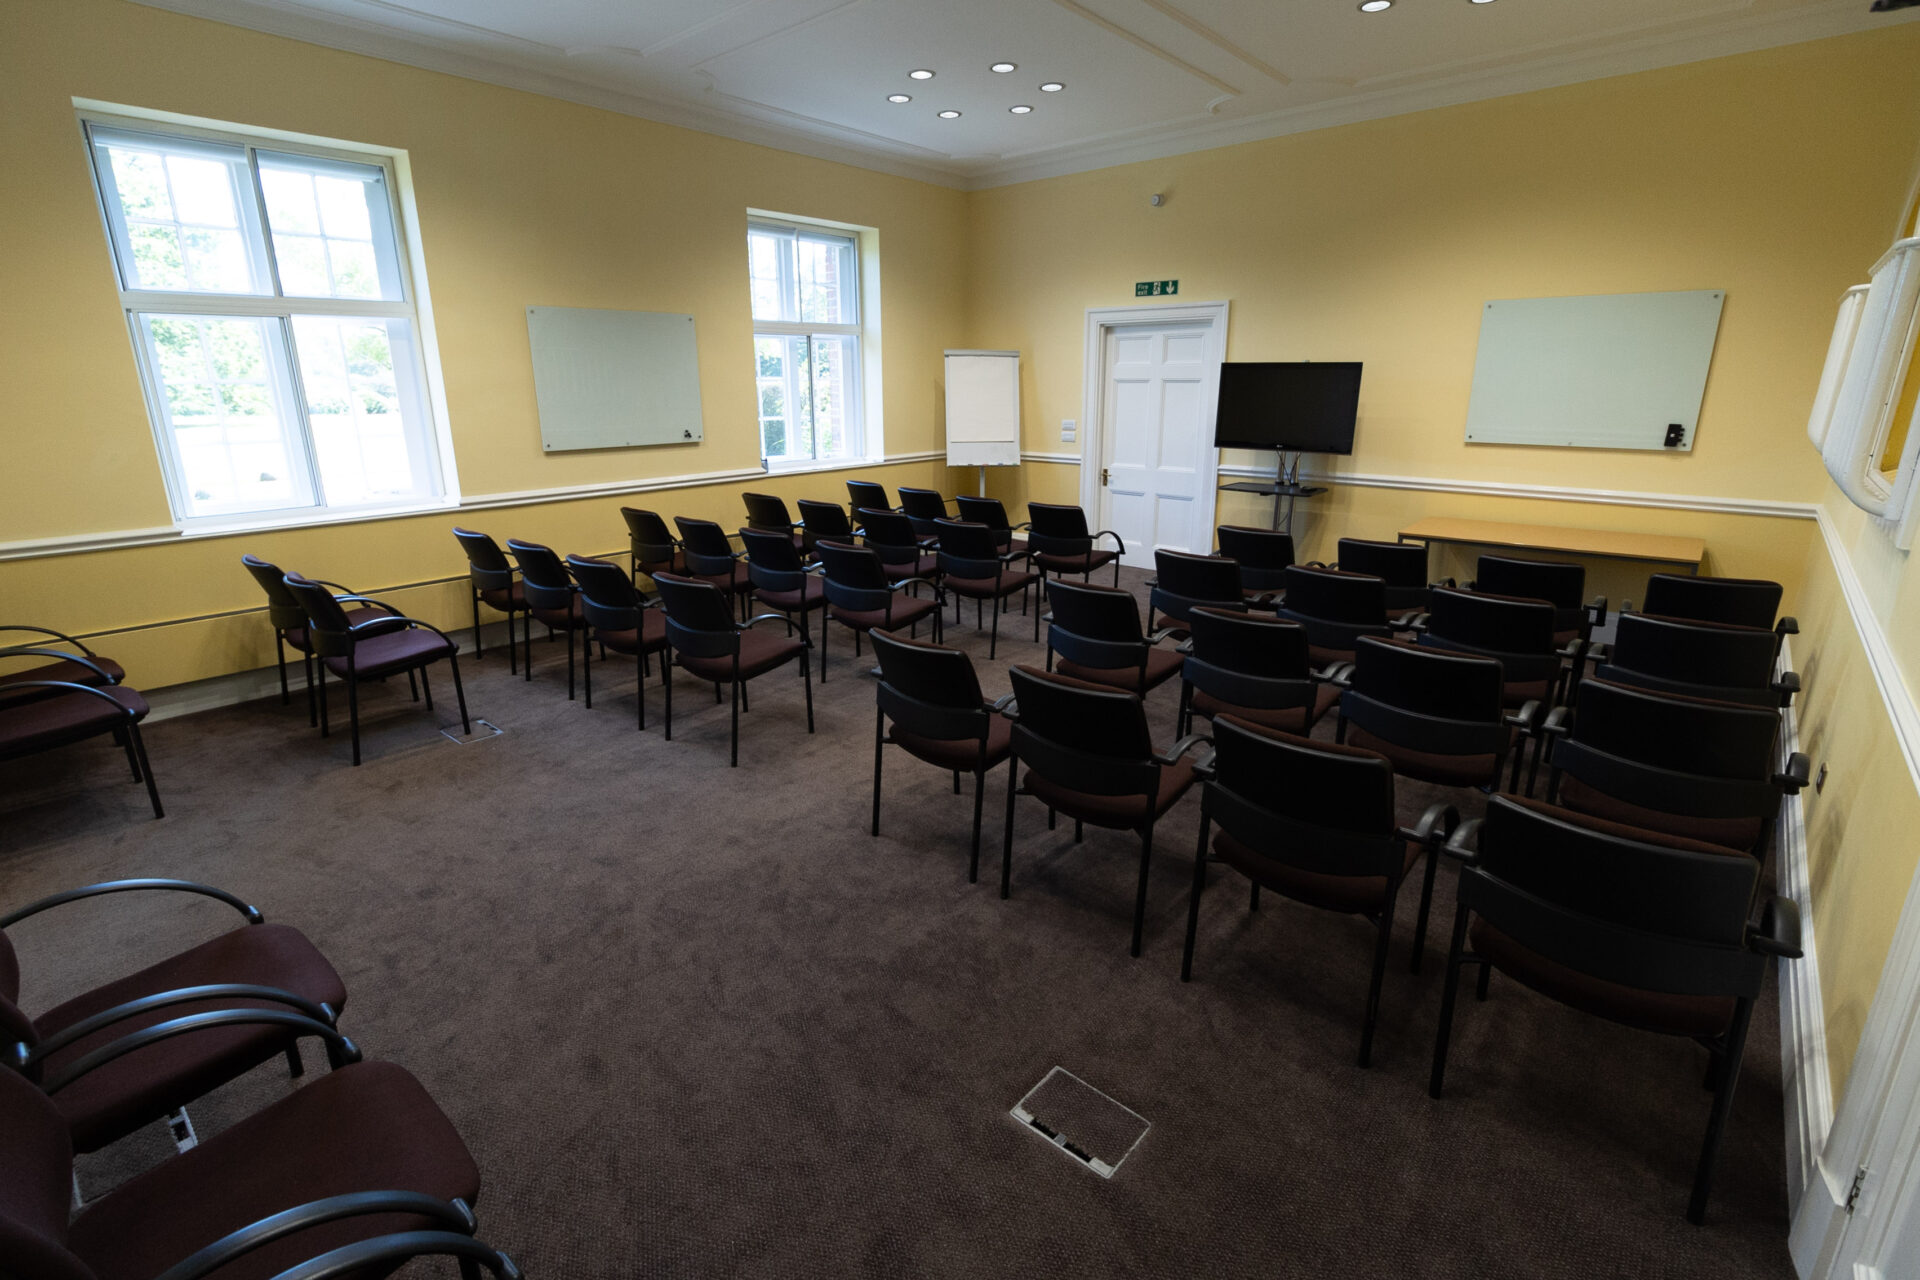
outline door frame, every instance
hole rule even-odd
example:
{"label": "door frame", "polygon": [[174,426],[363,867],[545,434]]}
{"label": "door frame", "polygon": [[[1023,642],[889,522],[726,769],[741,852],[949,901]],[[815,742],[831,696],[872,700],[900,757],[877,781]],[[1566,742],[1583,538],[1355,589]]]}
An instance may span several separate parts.
{"label": "door frame", "polygon": [[[1101,522],[1100,462],[1104,445],[1105,357],[1108,340],[1116,330],[1176,323],[1206,322],[1209,327],[1206,335],[1207,355],[1212,367],[1205,388],[1205,411],[1209,422],[1218,403],[1219,365],[1225,361],[1230,304],[1226,300],[1094,308],[1086,309],[1083,393],[1080,426],[1080,503],[1096,524]],[[1195,476],[1203,489],[1196,497],[1197,530],[1213,529],[1217,502],[1219,450],[1209,447],[1202,450],[1203,458]],[[1211,551],[1212,534],[1207,533],[1206,548]]]}

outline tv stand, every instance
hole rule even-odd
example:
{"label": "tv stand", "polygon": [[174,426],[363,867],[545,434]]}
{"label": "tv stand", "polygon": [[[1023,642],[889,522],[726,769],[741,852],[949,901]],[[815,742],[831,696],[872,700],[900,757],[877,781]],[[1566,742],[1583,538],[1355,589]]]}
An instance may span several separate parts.
{"label": "tv stand", "polygon": [[1290,455],[1276,448],[1276,473],[1272,480],[1243,481],[1219,485],[1218,490],[1273,496],[1274,502],[1270,526],[1274,531],[1290,533],[1296,499],[1314,496],[1327,491],[1325,486],[1312,486],[1299,483],[1299,453]]}

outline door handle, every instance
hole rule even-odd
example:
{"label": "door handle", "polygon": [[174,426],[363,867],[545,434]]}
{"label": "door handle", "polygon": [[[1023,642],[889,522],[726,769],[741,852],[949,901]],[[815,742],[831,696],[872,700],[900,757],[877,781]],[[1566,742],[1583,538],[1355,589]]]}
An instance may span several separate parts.
{"label": "door handle", "polygon": [[1101,471],[1101,483],[1104,488],[1110,484],[1110,472],[1109,468],[1103,467]]}

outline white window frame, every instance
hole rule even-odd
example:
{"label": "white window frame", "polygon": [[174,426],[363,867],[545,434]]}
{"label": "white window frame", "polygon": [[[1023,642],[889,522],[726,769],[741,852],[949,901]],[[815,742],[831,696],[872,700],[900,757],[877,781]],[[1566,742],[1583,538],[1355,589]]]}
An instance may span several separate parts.
{"label": "white window frame", "polygon": [[[74,102],[114,274],[175,526],[183,533],[217,533],[240,528],[279,528],[458,507],[459,490],[442,376],[421,258],[419,230],[406,152],[75,98]],[[317,494],[319,470],[298,357],[291,346],[293,323],[303,316],[408,320],[412,335],[408,375],[401,376],[396,349],[396,391],[419,424],[405,436],[410,460],[422,476],[425,493],[390,502],[306,504],[248,512],[192,515],[180,457],[142,320],[149,315],[215,316],[274,319],[283,324],[288,344],[269,348],[269,360],[281,365],[295,402],[289,407],[291,446],[303,452],[302,464]],[[122,258],[123,214],[92,135],[95,128],[244,148],[254,205],[243,214],[257,230],[269,294],[233,294],[127,288],[132,273]],[[271,225],[267,219],[259,171],[259,152],[383,169],[401,296],[399,300],[281,296]],[[383,246],[375,245],[383,270],[388,264]]]}
{"label": "white window frame", "polygon": [[[751,260],[749,256],[749,314],[754,343],[756,443],[764,470],[778,474],[837,469],[880,462],[881,444],[878,418],[868,416],[867,405],[878,402],[877,331],[870,318],[877,310],[869,296],[870,229],[782,214],[748,211],[748,237],[757,231],[846,242],[850,246],[852,269],[848,272],[854,320],[841,323],[764,320],[753,314]],[[852,339],[853,361],[845,379],[850,402],[845,416],[852,446],[840,456],[821,457],[818,452],[818,428],[811,433],[816,448],[812,457],[795,459],[767,457],[761,410],[757,343],[762,337],[842,337]],[[796,405],[800,370],[788,358],[784,376],[786,405]],[[798,285],[793,279],[794,258],[790,253],[781,257],[782,294],[793,297]],[[805,372],[809,378],[814,364],[809,351]]]}
{"label": "white window frame", "polygon": [[1920,532],[1920,436],[1910,431],[1899,459],[1883,458],[1891,434],[1905,376],[1920,334],[1920,236],[1897,241],[1875,266],[1869,286],[1851,289],[1843,299],[1809,427],[1809,438],[1817,438],[1828,473],[1851,502],[1875,516],[1900,550],[1910,549]]}

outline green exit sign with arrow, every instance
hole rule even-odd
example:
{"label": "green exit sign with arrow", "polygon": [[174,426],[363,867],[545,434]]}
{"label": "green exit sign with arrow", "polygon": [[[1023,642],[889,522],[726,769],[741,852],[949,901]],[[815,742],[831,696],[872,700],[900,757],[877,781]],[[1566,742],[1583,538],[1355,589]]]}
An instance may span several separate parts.
{"label": "green exit sign with arrow", "polygon": [[1178,294],[1179,280],[1159,280],[1136,282],[1135,289],[1135,297],[1156,296],[1169,296]]}

